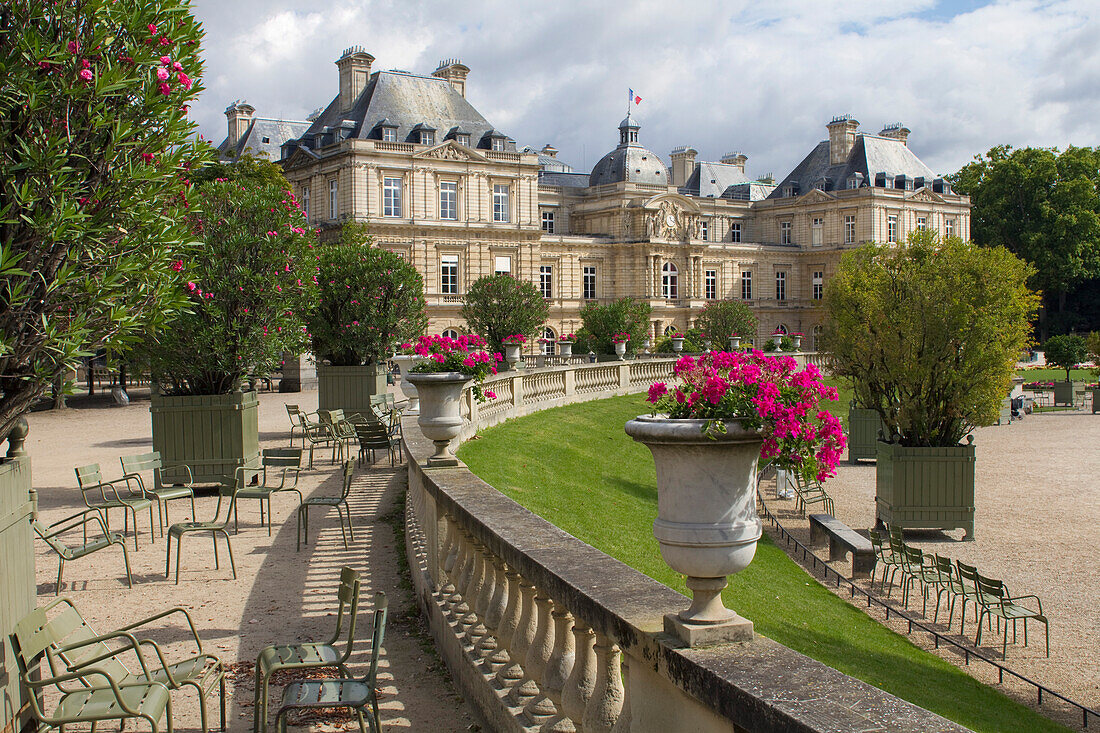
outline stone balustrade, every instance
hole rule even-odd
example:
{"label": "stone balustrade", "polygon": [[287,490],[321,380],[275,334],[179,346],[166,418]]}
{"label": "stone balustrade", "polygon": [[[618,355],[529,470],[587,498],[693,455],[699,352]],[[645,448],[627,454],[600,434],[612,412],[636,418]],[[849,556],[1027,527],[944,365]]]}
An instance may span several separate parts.
{"label": "stone balustrade", "polygon": [[[965,729],[758,635],[753,642],[689,649],[663,632],[663,616],[686,607],[687,598],[582,542],[505,497],[462,466],[455,468],[425,468],[424,461],[434,450],[412,417],[405,417],[403,445],[410,471],[406,510],[406,545],[413,586],[439,651],[459,688],[492,730],[605,733],[691,731],[824,731],[828,730],[957,731]],[[645,390],[652,381],[671,376],[672,359],[572,366],[499,374],[484,385],[499,397],[479,406],[468,393],[463,398],[464,440],[482,427],[547,407]]]}

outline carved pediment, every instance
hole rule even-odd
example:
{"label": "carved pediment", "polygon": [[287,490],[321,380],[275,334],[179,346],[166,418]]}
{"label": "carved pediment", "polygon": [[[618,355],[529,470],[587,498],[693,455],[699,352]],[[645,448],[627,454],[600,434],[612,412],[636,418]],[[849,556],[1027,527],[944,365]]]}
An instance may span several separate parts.
{"label": "carved pediment", "polygon": [[907,201],[927,203],[944,203],[944,198],[927,187],[923,187],[905,197]]}
{"label": "carved pediment", "polygon": [[652,199],[646,204],[645,225],[645,233],[648,238],[678,241],[686,241],[698,237],[700,221],[697,206],[688,199],[686,207],[679,196],[669,196]]}
{"label": "carved pediment", "polygon": [[810,191],[801,197],[800,203],[817,203],[830,202],[836,199],[835,195],[830,194],[827,192],[815,188]]}
{"label": "carved pediment", "polygon": [[283,169],[288,171],[313,165],[320,158],[315,152],[308,148],[303,146],[298,146],[288,159],[282,163]]}
{"label": "carved pediment", "polygon": [[448,140],[437,146],[416,154],[412,157],[420,159],[428,159],[462,161],[484,161],[488,159],[479,153]]}

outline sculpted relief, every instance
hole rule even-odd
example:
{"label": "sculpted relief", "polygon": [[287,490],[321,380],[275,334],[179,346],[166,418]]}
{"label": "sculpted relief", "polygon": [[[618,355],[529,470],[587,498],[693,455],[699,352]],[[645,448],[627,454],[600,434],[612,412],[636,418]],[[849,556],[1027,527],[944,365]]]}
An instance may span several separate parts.
{"label": "sculpted relief", "polygon": [[649,212],[646,217],[646,233],[648,237],[672,240],[686,240],[698,236],[698,217],[682,209],[671,201],[662,201],[656,211]]}

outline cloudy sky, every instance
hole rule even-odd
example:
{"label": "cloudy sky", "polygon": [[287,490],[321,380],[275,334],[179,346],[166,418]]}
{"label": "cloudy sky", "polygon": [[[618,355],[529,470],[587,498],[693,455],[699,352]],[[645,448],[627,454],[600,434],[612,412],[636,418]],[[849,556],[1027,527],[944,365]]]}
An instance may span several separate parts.
{"label": "cloudy sky", "polygon": [[633,111],[642,125],[641,142],[667,160],[671,147],[688,144],[706,161],[736,149],[749,156],[748,173],[782,176],[827,134],[824,125],[835,115],[851,113],[869,133],[897,120],[911,128],[910,146],[937,172],[950,173],[995,144],[1051,146],[1100,145],[1100,3],[1095,0],[1008,1],[962,0],[660,0],[452,1],[330,0],[316,4],[285,0],[194,0],[195,11],[205,25],[206,90],[193,110],[204,134],[218,142],[225,137],[224,108],[239,97],[256,107],[258,115],[302,119],[337,95],[336,59],[347,46],[361,45],[376,58],[374,68],[431,73],[442,58],[457,58],[471,68],[466,97],[494,125],[524,145],[554,144],[564,160],[584,172],[617,143],[617,124],[626,111],[628,87],[644,99]]}

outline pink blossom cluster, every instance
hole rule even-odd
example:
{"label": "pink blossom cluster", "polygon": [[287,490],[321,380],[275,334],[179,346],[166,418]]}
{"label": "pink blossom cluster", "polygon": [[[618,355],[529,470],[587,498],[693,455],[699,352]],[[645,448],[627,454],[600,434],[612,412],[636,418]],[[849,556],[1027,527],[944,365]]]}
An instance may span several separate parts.
{"label": "pink blossom cluster", "polygon": [[740,419],[745,428],[761,430],[764,440],[760,456],[780,467],[796,469],[820,481],[833,475],[846,443],[840,421],[821,406],[822,401],[839,399],[836,388],[823,384],[819,370],[810,363],[800,370],[792,357],[769,357],[756,350],[749,353],[715,351],[698,357],[684,356],[677,361],[673,373],[680,383],[672,388],[660,381],[650,386],[647,400],[658,410],[667,412],[670,417],[708,420],[707,432],[723,420]]}
{"label": "pink blossom cluster", "polygon": [[575,333],[569,333],[567,334],[563,334],[559,337],[559,341],[564,342],[568,342],[573,343],[576,339]]}
{"label": "pink blossom cluster", "polygon": [[624,332],[613,334],[611,341],[612,340],[615,343],[623,343],[631,341],[631,334]]}
{"label": "pink blossom cluster", "polygon": [[502,343],[507,345],[520,346],[524,345],[527,341],[526,335],[518,334],[513,334],[505,337],[501,340]]}
{"label": "pink blossom cluster", "polygon": [[481,383],[488,375],[497,373],[496,365],[504,359],[500,353],[491,353],[486,350],[488,344],[482,337],[471,334],[454,338],[441,335],[421,336],[415,344],[405,343],[401,345],[404,352],[426,357],[425,361],[413,368],[413,372],[457,372],[470,376],[475,380],[474,393],[479,401],[496,398],[481,389]]}

